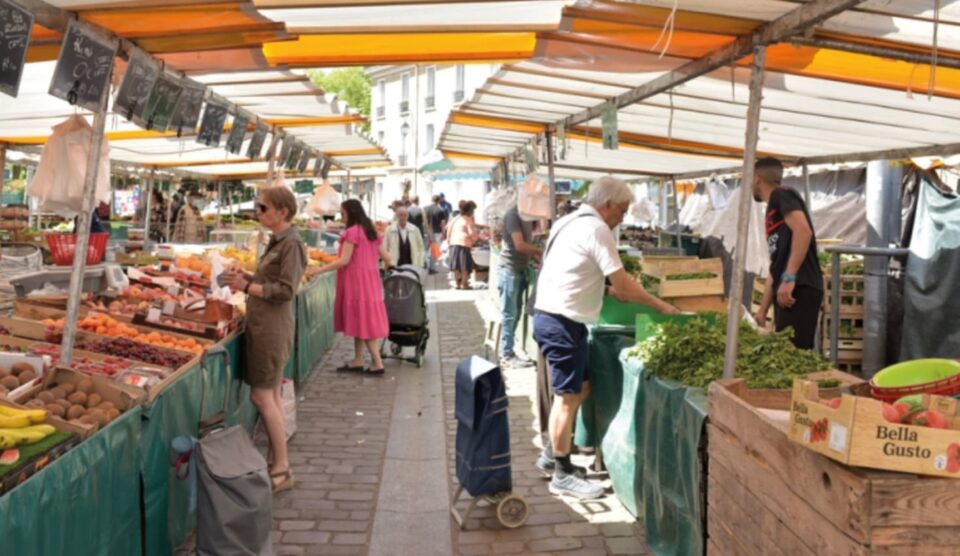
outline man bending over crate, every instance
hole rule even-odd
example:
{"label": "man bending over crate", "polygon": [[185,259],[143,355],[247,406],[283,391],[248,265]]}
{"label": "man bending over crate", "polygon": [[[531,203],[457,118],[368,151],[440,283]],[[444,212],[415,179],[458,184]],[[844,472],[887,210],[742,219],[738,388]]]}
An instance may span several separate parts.
{"label": "man bending over crate", "polygon": [[779,160],[770,157],[757,159],[753,188],[754,200],[767,203],[765,226],[771,264],[765,287],[764,295],[756,316],[759,325],[764,326],[768,310],[775,297],[774,313],[775,329],[779,332],[789,326],[794,329],[793,344],[802,349],[813,349],[819,313],[823,298],[823,278],[817,257],[817,247],[813,224],[803,200],[796,191],[782,186],[783,166]]}
{"label": "man bending over crate", "polygon": [[608,293],[622,301],[644,304],[669,314],[679,313],[676,308],[648,293],[624,271],[611,230],[621,222],[633,199],[631,192],[624,182],[612,177],[602,177],[593,183],[581,208],[556,222],[547,243],[535,292],[534,336],[551,374],[554,397],[549,420],[549,433],[553,451],[545,449],[537,466],[552,472],[550,492],[588,500],[604,495],[602,487],[584,480],[585,470],[575,468],[570,461],[573,425],[579,406],[589,393],[588,371],[589,359],[587,324],[597,322],[600,313],[608,277],[611,283]]}

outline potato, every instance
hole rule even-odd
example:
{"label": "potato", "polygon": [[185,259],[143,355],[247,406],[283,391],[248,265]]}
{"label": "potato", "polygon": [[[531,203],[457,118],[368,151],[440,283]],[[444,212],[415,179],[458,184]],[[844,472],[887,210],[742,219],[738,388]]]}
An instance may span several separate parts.
{"label": "potato", "polygon": [[84,415],[84,408],[79,405],[73,405],[67,410],[66,415],[68,419],[77,419]]}
{"label": "potato", "polygon": [[58,386],[64,391],[66,395],[68,395],[76,391],[76,387],[74,384],[70,383],[65,383]]}
{"label": "potato", "polygon": [[78,419],[80,423],[87,425],[95,426],[98,425],[98,421],[94,416],[88,415],[83,415]]}
{"label": "potato", "polygon": [[49,403],[44,408],[50,415],[54,415],[62,418],[66,415],[66,411],[61,405],[54,403]]}
{"label": "potato", "polygon": [[87,378],[83,378],[76,385],[77,391],[85,393],[85,394],[89,394],[93,392],[93,384],[91,380]]}
{"label": "potato", "polygon": [[54,387],[48,391],[57,399],[66,399],[67,395],[66,391],[61,387]]}
{"label": "potato", "polygon": [[12,375],[10,375],[0,380],[0,384],[1,384],[9,390],[17,389],[20,385],[18,378]]}
{"label": "potato", "polygon": [[74,404],[83,405],[87,402],[88,397],[85,393],[81,392],[75,392],[67,396],[67,400]]}
{"label": "potato", "polygon": [[54,403],[59,405],[64,408],[65,411],[69,409],[73,404],[67,400],[65,399],[55,399]]}
{"label": "potato", "polygon": [[0,379],[1,379],[9,375],[9,370],[1,366],[0,367]]}
{"label": "potato", "polygon": [[114,403],[109,401],[104,401],[102,402],[96,406],[97,408],[106,411],[112,409],[116,409],[116,407]]}
{"label": "potato", "polygon": [[52,404],[56,399],[53,394],[48,391],[41,391],[36,397],[41,400],[46,404]]}
{"label": "potato", "polygon": [[20,361],[13,364],[10,370],[11,374],[18,375],[18,376],[22,373],[29,371],[31,372],[35,372],[33,365],[29,363],[24,361]]}
{"label": "potato", "polygon": [[120,416],[120,411],[114,408],[106,410],[106,414],[108,418],[109,422],[115,419]]}
{"label": "potato", "polygon": [[23,385],[36,378],[36,373],[32,370],[28,370],[30,371],[25,371],[21,373],[18,377],[20,385]]}
{"label": "potato", "polygon": [[92,419],[97,425],[101,426],[107,424],[109,420],[105,412],[98,410],[94,409],[89,411],[85,416],[85,418]]}
{"label": "potato", "polygon": [[27,402],[25,405],[27,408],[36,409],[41,409],[45,407],[44,403],[40,400],[35,398]]}
{"label": "potato", "polygon": [[103,401],[101,396],[96,393],[92,393],[87,397],[86,408],[94,408],[98,406]]}

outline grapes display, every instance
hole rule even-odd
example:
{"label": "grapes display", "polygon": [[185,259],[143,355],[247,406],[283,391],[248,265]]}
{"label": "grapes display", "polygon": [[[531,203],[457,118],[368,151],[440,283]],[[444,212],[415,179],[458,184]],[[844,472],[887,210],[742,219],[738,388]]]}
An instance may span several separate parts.
{"label": "grapes display", "polygon": [[112,338],[107,340],[90,340],[77,342],[76,347],[82,350],[106,354],[126,359],[130,359],[173,369],[179,368],[191,360],[191,355],[182,354],[144,344],[125,338]]}

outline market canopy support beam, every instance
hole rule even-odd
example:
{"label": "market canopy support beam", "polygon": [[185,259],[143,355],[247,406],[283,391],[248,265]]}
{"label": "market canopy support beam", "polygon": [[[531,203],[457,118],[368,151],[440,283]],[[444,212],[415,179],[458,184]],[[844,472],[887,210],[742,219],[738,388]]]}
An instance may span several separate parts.
{"label": "market canopy support beam", "polygon": [[94,117],[88,156],[80,211],[75,229],[76,243],[62,338],[60,360],[62,365],[69,366],[72,360],[80,302],[84,280],[84,273],[90,237],[91,218],[98,177],[99,164],[104,136],[109,90],[106,86],[101,94],[100,105]]}
{"label": "market canopy support beam", "polygon": [[754,169],[758,140],[764,73],[766,47],[760,46],[755,51],[751,74],[749,103],[747,117],[745,153],[740,191],[739,216],[731,288],[729,294],[728,316],[724,368],[724,378],[735,378],[741,308],[743,305],[743,288],[746,266],[748,237],[753,197],[751,189],[754,179]]}
{"label": "market canopy support beam", "polygon": [[735,41],[700,58],[692,61],[645,84],[615,97],[608,102],[582,111],[559,122],[569,129],[574,126],[600,117],[611,103],[619,109],[672,89],[686,82],[726,66],[733,62],[751,54],[758,47],[781,42],[842,12],[862,3],[866,0],[814,0],[799,7],[768,23],[761,26],[751,35],[738,37]]}
{"label": "market canopy support beam", "polygon": [[960,69],[960,59],[940,56],[935,61],[931,54],[919,52],[913,52],[881,46],[859,43],[849,42],[833,39],[798,37],[792,37],[789,42],[796,45],[827,49],[872,56],[901,61],[914,64],[933,65],[947,68]]}

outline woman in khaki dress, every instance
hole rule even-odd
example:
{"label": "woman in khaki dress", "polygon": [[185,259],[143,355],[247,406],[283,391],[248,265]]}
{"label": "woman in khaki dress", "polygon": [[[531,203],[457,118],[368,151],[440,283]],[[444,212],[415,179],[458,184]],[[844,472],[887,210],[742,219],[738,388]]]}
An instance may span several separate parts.
{"label": "woman in khaki dress", "polygon": [[251,400],[263,418],[268,437],[272,459],[270,470],[274,492],[290,489],[295,484],[288,460],[280,386],[283,370],[293,348],[295,325],[292,305],[307,262],[306,249],[296,229],[290,224],[297,212],[296,198],[287,187],[276,187],[263,190],[256,205],[260,224],[272,231],[272,237],[254,275],[238,272],[232,278],[232,288],[247,293],[246,334],[245,344],[246,360],[244,380],[251,386]]}

